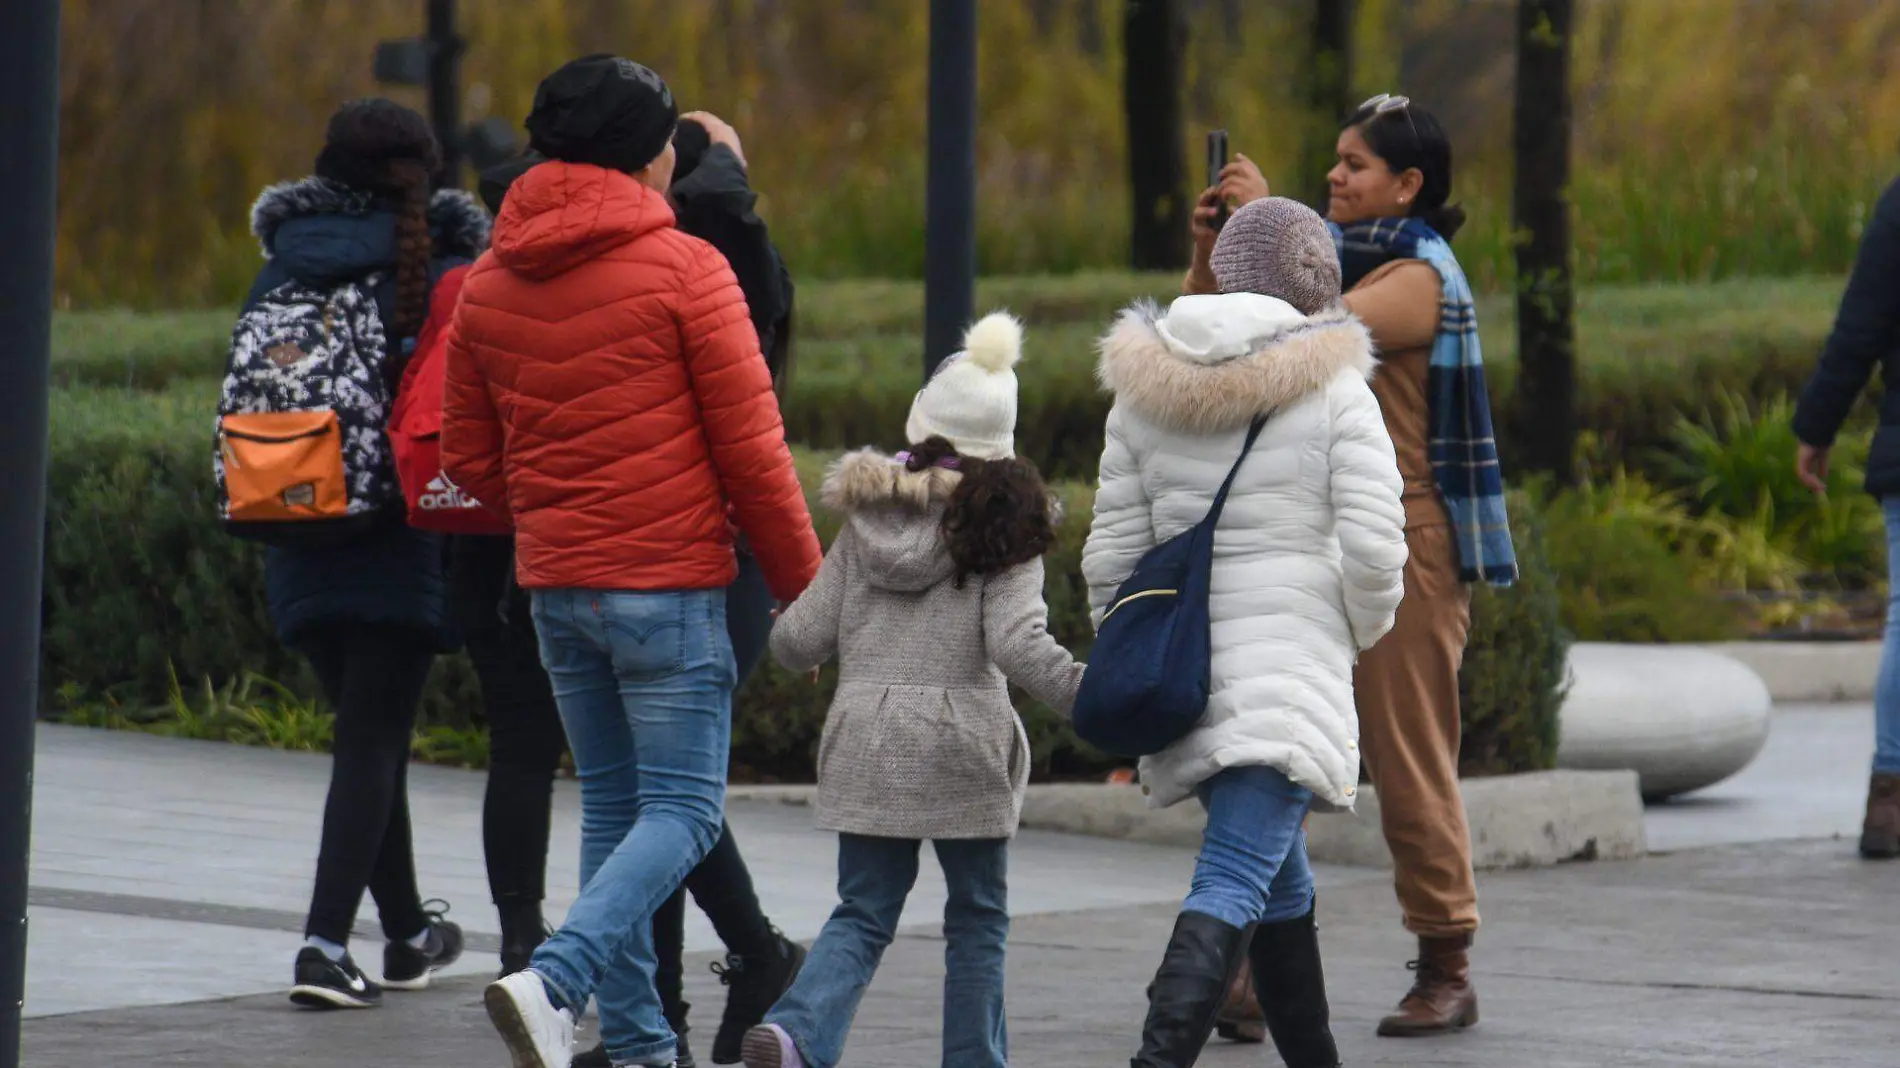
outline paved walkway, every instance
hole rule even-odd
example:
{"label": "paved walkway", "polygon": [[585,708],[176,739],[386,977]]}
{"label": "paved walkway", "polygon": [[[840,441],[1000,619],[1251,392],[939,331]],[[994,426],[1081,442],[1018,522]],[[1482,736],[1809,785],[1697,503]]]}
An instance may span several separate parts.
{"label": "paved walkway", "polygon": [[[1863,707],[1783,712],[1765,756],[1748,772],[1699,800],[1652,813],[1651,842],[1679,853],[1634,863],[1495,874],[1482,879],[1487,924],[1480,961],[1487,1021],[1477,1032],[1449,1041],[1407,1045],[1370,1039],[1369,1024],[1403,990],[1409,945],[1396,925],[1385,875],[1338,868],[1321,872],[1328,972],[1347,1063],[1427,1065],[1900,1065],[1900,936],[1894,925],[1900,866],[1862,865],[1833,834],[1856,827],[1870,721]],[[412,783],[424,893],[450,899],[475,936],[469,960],[435,992],[396,997],[381,1012],[326,1016],[291,1011],[280,994],[297,940],[328,767],[321,757],[45,727],[39,732],[25,1064],[199,1066],[507,1063],[482,1019],[474,994],[492,967],[493,925],[480,863],[478,774],[417,767]],[[1025,833],[1012,851],[1011,1025],[1016,1063],[1057,1066],[1114,1064],[1129,1054],[1142,1000],[1191,860],[1182,850]],[[907,929],[865,1003],[847,1065],[935,1065],[941,946],[932,922],[943,893],[933,877],[906,911]],[[794,937],[810,938],[829,910],[834,846],[801,809],[735,804],[731,816],[771,914]],[[716,1020],[722,993],[700,966],[689,990],[702,1028]],[[572,848],[551,863],[556,914],[576,880]],[[577,797],[560,791],[554,841],[576,841]],[[1202,1064],[1271,1063],[1270,1054],[1224,1047]],[[703,965],[716,941],[696,914],[688,938]],[[1772,844],[1693,847],[1771,838]]]}
{"label": "paved walkway", "polygon": [[[301,936],[329,771],[328,757],[41,725],[37,742],[27,1013],[33,1016],[274,992],[285,986]],[[1017,914],[1178,900],[1186,888],[1183,860],[1169,848],[1025,832],[1013,854],[1011,896]],[[452,916],[472,933],[470,954],[451,974],[492,973],[499,933],[482,862],[480,819],[483,774],[417,765],[410,773],[420,890],[453,903]],[[835,903],[835,837],[812,830],[809,809],[772,805],[733,805],[729,816],[771,917],[794,939],[814,937]],[[571,780],[558,784],[548,882],[548,918],[558,922],[578,886],[579,790]],[[942,879],[927,865],[904,922],[922,922],[942,910]],[[719,944],[702,915],[688,909],[688,950],[711,951]],[[366,899],[358,931],[375,940],[373,910]],[[217,967],[206,967],[204,947],[216,947]]]}
{"label": "paved walkway", "polygon": [[1651,852],[1766,841],[1836,838],[1851,842],[1858,839],[1874,746],[1872,707],[1867,704],[1785,706],[1776,710],[1767,744],[1755,761],[1731,779],[1647,810],[1646,829]]}

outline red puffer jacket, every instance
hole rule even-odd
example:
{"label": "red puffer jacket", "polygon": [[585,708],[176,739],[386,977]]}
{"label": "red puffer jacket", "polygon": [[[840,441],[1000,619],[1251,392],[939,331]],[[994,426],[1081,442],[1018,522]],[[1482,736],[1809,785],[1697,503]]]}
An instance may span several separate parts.
{"label": "red puffer jacket", "polygon": [[450,340],[442,441],[442,466],[462,490],[493,507],[504,503],[516,528],[518,577],[522,587],[663,590],[718,588],[737,577],[727,506],[750,541],[776,597],[793,601],[816,574],[821,552],[784,437],[782,420],[742,293],[727,263],[711,245],[677,231],[666,199],[624,174],[586,165],[551,162],[536,166],[515,182],[495,226],[492,247],[469,271]]}

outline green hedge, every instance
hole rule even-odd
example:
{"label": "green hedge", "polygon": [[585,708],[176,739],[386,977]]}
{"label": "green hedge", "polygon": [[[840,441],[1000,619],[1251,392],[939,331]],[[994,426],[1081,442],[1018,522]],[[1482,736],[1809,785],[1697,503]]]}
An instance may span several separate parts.
{"label": "green hedge", "polygon": [[[167,704],[175,676],[187,689],[256,673],[309,698],[316,690],[303,663],[276,643],[265,606],[260,552],[223,535],[216,526],[207,458],[213,396],[200,381],[153,392],[74,387],[56,390],[49,504],[42,680],[49,709],[115,707],[135,711]],[[1465,682],[1471,770],[1492,773],[1546,767],[1552,762],[1563,649],[1552,586],[1533,525],[1521,530],[1528,580],[1520,592],[1479,595]],[[753,780],[805,778],[828,702],[830,675],[818,685],[768,665],[741,693],[734,725],[734,770]],[[1068,517],[1049,562],[1048,594],[1056,636],[1085,656],[1091,635],[1079,565],[1093,500],[1087,485],[1060,485]],[[1053,712],[1023,704],[1038,777],[1094,774],[1112,764],[1080,744]],[[479,714],[471,670],[460,656],[442,660],[427,697],[424,722],[445,727],[469,726]],[[825,462],[820,456],[800,452],[801,477],[814,493]],[[820,512],[821,535],[835,533],[836,519]]]}
{"label": "green hedge", "polygon": [[[1646,469],[1683,417],[1697,418],[1723,393],[1759,401],[1798,389],[1811,370],[1843,283],[1837,278],[1807,278],[1698,285],[1590,288],[1578,295],[1578,416],[1605,462]],[[911,281],[814,282],[799,289],[796,373],[785,413],[790,439],[827,451],[896,440],[921,376],[921,287]],[[978,307],[1010,307],[1028,322],[1019,425],[1020,447],[1053,478],[1094,478],[1107,402],[1094,381],[1095,343],[1117,309],[1144,295],[1166,301],[1178,287],[1177,276],[1104,272],[1061,277],[989,278],[979,282]],[[56,321],[54,380],[63,384],[164,389],[175,381],[212,379],[221,371],[231,316],[214,310],[144,314],[105,312],[60,315]],[[1526,424],[1537,417],[1516,400],[1515,328],[1509,299],[1484,297],[1479,312],[1504,461],[1510,474]]]}
{"label": "green hedge", "polygon": [[[1760,334],[1686,333],[1651,340],[1661,348],[1590,350],[1587,334],[1577,393],[1579,426],[1593,430],[1603,456],[1640,467],[1669,445],[1681,419],[1700,417],[1714,398],[1728,392],[1759,400],[1798,391],[1811,373],[1824,329],[1794,327]],[[885,338],[806,342],[801,352],[802,367],[784,411],[789,435],[816,448],[837,449],[898,438],[918,384],[918,364],[903,342]],[[1018,425],[1018,448],[1056,478],[1093,479],[1099,459],[1110,398],[1099,389],[1094,372],[1094,344],[1102,325],[1064,324],[1031,329],[1019,374],[1022,384]],[[1526,431],[1537,416],[1518,401],[1515,356],[1500,340],[1487,360],[1501,453],[1509,473]],[[1606,346],[1643,343],[1610,336],[1600,342]],[[1508,332],[1509,322],[1485,333]]]}

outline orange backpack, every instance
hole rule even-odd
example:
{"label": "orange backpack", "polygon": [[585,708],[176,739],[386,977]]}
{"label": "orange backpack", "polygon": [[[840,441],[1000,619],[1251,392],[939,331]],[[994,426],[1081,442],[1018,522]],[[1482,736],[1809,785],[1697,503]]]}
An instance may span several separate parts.
{"label": "orange backpack", "polygon": [[375,523],[400,501],[384,427],[392,398],[387,377],[390,343],[374,293],[381,276],[375,275],[328,289],[293,280],[266,292],[238,318],[221,393],[213,462],[221,517],[229,533],[277,544],[299,544],[350,536]]}

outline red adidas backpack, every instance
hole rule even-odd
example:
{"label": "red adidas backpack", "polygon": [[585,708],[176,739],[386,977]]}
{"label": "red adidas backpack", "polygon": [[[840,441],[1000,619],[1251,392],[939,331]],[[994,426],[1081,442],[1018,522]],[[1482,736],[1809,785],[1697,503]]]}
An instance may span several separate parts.
{"label": "red adidas backpack", "polygon": [[405,369],[388,424],[397,476],[407,509],[408,524],[417,528],[450,534],[505,535],[513,532],[509,524],[453,484],[441,467],[440,452],[449,332],[468,266],[461,266],[444,273],[432,291],[430,312]]}

